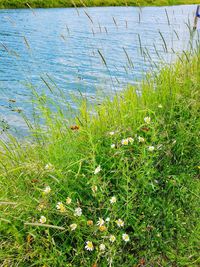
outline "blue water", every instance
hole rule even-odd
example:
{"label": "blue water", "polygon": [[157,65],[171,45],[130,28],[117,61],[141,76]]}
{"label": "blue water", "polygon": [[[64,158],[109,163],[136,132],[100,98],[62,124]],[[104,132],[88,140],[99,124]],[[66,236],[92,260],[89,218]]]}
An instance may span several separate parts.
{"label": "blue water", "polygon": [[[113,7],[69,9],[37,9],[33,11],[29,9],[19,10],[0,10],[0,120],[4,120],[12,127],[24,127],[23,121],[16,111],[17,107],[24,110],[27,114],[31,113],[30,96],[30,83],[39,93],[46,89],[42,77],[48,82],[51,78],[64,93],[72,107],[76,108],[71,95],[79,96],[81,92],[93,101],[105,95],[121,90],[128,84],[138,83],[146,72],[152,67],[149,57],[155,62],[159,62],[156,49],[165,61],[169,63],[174,59],[174,53],[187,49],[190,36],[188,28],[192,26],[196,6],[190,6],[137,8],[133,7]],[[164,37],[167,47],[167,52],[162,37]],[[9,102],[9,99],[15,99],[16,103]],[[103,60],[101,55],[106,59],[106,66]],[[144,50],[142,52],[139,39]]]}

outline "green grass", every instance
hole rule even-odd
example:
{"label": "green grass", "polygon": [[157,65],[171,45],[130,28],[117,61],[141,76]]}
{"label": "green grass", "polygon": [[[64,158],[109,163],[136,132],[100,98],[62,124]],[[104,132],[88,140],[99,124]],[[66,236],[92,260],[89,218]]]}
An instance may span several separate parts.
{"label": "green grass", "polygon": [[199,4],[199,0],[154,0],[156,1],[148,0],[95,0],[43,0],[28,0],[30,1],[24,0],[0,0],[0,8],[25,8],[29,7],[36,8],[43,8],[64,7],[71,7],[78,6],[76,7],[91,6],[126,6],[124,5],[133,6],[159,6],[170,5],[191,4]]}
{"label": "green grass", "polygon": [[[152,266],[194,266],[200,266],[198,249],[199,223],[199,133],[200,125],[199,112],[200,78],[200,54],[198,49],[193,55],[182,58],[172,67],[164,67],[156,77],[147,76],[139,88],[130,87],[112,100],[107,99],[101,106],[96,107],[96,115],[91,116],[87,101],[83,99],[79,114],[75,120],[80,130],[71,130],[65,119],[66,110],[57,107],[57,113],[50,110],[47,106],[48,99],[43,95],[39,95],[33,90],[37,111],[44,120],[45,128],[36,123],[33,127],[33,135],[31,141],[22,144],[10,135],[9,143],[1,141],[0,168],[0,266],[78,266],[111,266],[115,267]],[[97,222],[101,218],[110,218],[110,222],[105,223],[107,229],[99,229]],[[95,249],[89,252],[85,248],[86,241],[92,241]],[[83,213],[79,218],[73,214],[76,207],[81,207]],[[115,222],[119,218],[124,221],[124,226],[120,229]],[[42,215],[46,217],[45,225],[37,223]],[[126,242],[121,238],[125,232],[129,235],[130,241]],[[111,234],[115,235],[116,241],[112,243],[108,240]],[[45,186],[50,186],[51,190],[48,194],[43,193]],[[98,246],[103,243],[106,247],[105,252],[100,251]],[[135,140],[129,139],[128,145],[123,145],[122,140],[130,137]],[[56,209],[57,202],[63,202],[62,210]],[[70,227],[73,222],[77,224],[76,230],[72,231]],[[100,165],[102,170],[94,175],[94,170]],[[116,203],[110,204],[110,198],[116,196]],[[72,200],[71,204],[65,203],[69,196]],[[144,122],[146,117],[152,118],[150,122]],[[154,147],[154,151],[149,151],[150,146]]]}

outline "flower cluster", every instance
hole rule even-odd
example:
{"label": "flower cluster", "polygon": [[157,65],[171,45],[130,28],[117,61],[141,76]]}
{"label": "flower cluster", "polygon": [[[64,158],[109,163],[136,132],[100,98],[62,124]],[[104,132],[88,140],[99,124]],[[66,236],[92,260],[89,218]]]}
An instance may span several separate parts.
{"label": "flower cluster", "polygon": [[[84,224],[87,228],[88,240],[85,240],[84,248],[88,251],[92,251],[96,250],[102,254],[109,250],[110,246],[118,246],[121,242],[125,242],[125,243],[130,241],[130,237],[127,231],[127,224],[122,218],[118,218],[114,212],[116,212],[116,204],[115,204],[118,200],[117,196],[114,195],[109,197],[108,203],[110,212],[107,218],[102,216],[102,211],[100,211],[100,216],[96,220],[90,217],[88,219],[85,211],[85,206],[83,211],[81,204],[77,201],[78,205],[74,205],[73,200],[69,196],[64,199],[66,200],[59,201],[55,206],[57,212],[62,213],[63,216],[66,216],[69,221],[68,228],[67,228],[72,235],[75,235],[80,232],[81,226],[82,228]],[[134,137],[128,137],[121,140],[116,141],[116,143],[111,143],[110,148],[115,149],[120,148],[125,149],[124,146],[135,145],[139,144],[150,152],[152,153],[155,149],[155,148],[152,144],[148,144],[148,136],[145,138],[136,134]],[[101,187],[98,183],[98,174],[103,172],[102,166],[97,164],[92,172],[93,176],[92,184],[90,184],[93,197],[97,198],[101,191]],[[40,203],[40,209],[38,208],[41,212],[45,205],[45,201],[48,201],[48,195],[51,195],[51,187],[47,184],[42,191],[44,203]],[[45,165],[44,169],[49,172],[54,170],[54,166],[50,163]],[[43,215],[41,215],[38,221],[40,224],[44,224],[47,222],[47,218]],[[148,116],[144,118],[145,124],[151,125],[151,118]],[[108,134],[115,137],[111,137],[112,140],[118,138],[114,136],[117,131],[113,131]],[[160,104],[159,108],[162,108]],[[146,126],[142,128],[148,128]],[[148,126],[149,131],[150,126]]]}
{"label": "flower cluster", "polygon": [[[92,233],[96,232],[99,237],[99,240],[95,239],[95,241],[87,240],[85,243],[85,250],[90,251],[97,250],[101,253],[105,253],[109,246],[117,241],[117,244],[121,240],[125,242],[130,241],[130,236],[126,233],[118,233],[121,229],[125,227],[124,221],[120,218],[111,220],[109,216],[105,218],[99,217],[95,224],[91,219],[86,221],[86,225]],[[73,202],[71,198],[67,196],[66,203],[61,201],[56,204],[56,209],[61,213],[67,214],[71,214],[70,218],[74,218],[70,225],[69,223],[68,228],[70,232],[76,234],[76,230],[81,227],[81,223],[84,219],[84,215],[81,220],[77,217],[83,216],[83,211],[81,207],[73,207]],[[110,204],[114,205],[117,201],[117,196],[111,196],[109,200]],[[44,224],[47,222],[47,218],[43,215],[39,219],[39,223]],[[46,186],[42,192],[46,194],[50,194],[51,190],[50,186]],[[116,225],[115,235],[111,233],[114,229],[115,225]],[[113,213],[109,214],[113,217]],[[100,165],[98,169],[101,169]]]}
{"label": "flower cluster", "polygon": [[[85,249],[89,251],[93,251],[95,248],[95,247],[92,241],[86,241]],[[130,240],[130,238],[128,234],[127,233],[123,233],[122,236],[122,240],[125,242],[129,242]],[[106,245],[103,243],[102,242],[99,246],[99,250],[104,252],[106,249]],[[109,240],[111,244],[115,242],[116,241],[116,237],[114,235],[110,235],[109,238]]]}
{"label": "flower cluster", "polygon": [[[120,143],[121,143],[121,146],[128,146],[129,144],[133,144],[135,140],[134,138],[130,137],[122,139]],[[145,138],[141,136],[137,136],[137,134],[135,135],[136,141],[138,141],[140,143],[144,143],[146,142]],[[151,118],[148,116],[144,118],[144,122],[147,124],[151,124]],[[110,145],[111,149],[117,148],[120,147],[120,146],[117,141],[117,144],[113,143]],[[155,148],[154,146],[151,146],[147,147],[147,150],[151,152],[152,152],[156,149]],[[95,171],[95,174],[97,174],[101,169],[99,165]],[[115,134],[115,132],[110,132],[110,134],[111,136]],[[146,129],[146,127],[144,127],[145,131]],[[150,129],[148,128],[147,128],[148,131]],[[160,106],[159,106],[160,108],[162,107]]]}

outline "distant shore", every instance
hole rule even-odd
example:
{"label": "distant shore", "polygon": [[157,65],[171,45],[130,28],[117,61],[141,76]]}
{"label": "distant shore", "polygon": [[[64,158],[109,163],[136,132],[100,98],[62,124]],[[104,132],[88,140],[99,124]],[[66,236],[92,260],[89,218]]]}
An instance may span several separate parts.
{"label": "distant shore", "polygon": [[154,1],[148,0],[98,0],[84,0],[86,1],[78,0],[28,0],[30,1],[24,0],[0,0],[0,9],[29,8],[48,8],[69,7],[81,7],[108,6],[160,6],[171,5],[192,4],[199,4],[199,0],[158,0]]}

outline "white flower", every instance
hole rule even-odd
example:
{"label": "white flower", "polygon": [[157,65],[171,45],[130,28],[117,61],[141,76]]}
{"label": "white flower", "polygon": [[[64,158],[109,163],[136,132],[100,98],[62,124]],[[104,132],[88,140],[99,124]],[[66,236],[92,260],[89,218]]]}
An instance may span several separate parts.
{"label": "white flower", "polygon": [[135,140],[131,137],[130,137],[126,139],[128,140],[128,142],[132,144],[134,141]]}
{"label": "white flower", "polygon": [[145,142],[145,139],[144,138],[139,136],[138,139],[138,140],[140,143]]}
{"label": "white flower", "polygon": [[89,251],[93,251],[94,249],[93,243],[91,241],[87,241],[86,244],[85,249]]}
{"label": "white flower", "polygon": [[111,148],[115,148],[115,144],[111,144]]}
{"label": "white flower", "polygon": [[95,193],[96,193],[98,189],[97,186],[93,185],[91,188],[92,192]]}
{"label": "white flower", "polygon": [[150,124],[151,120],[151,118],[149,117],[145,117],[144,119],[145,123]]}
{"label": "white flower", "polygon": [[57,209],[61,211],[59,212],[65,212],[66,210],[66,209],[63,203],[62,202],[58,202],[56,206]]}
{"label": "white flower", "polygon": [[114,235],[110,235],[109,239],[111,243],[112,241],[112,243],[115,242],[116,238]]}
{"label": "white flower", "polygon": [[50,171],[54,170],[54,166],[50,163],[49,163],[45,165],[44,169],[48,171]]}
{"label": "white flower", "polygon": [[56,206],[57,209],[61,209],[59,208],[64,204],[62,202],[58,202]]}
{"label": "white flower", "polygon": [[95,169],[94,173],[95,175],[101,171],[101,166],[100,165]]}
{"label": "white flower", "polygon": [[128,145],[129,141],[128,139],[122,139],[121,144],[124,145]]}
{"label": "white flower", "polygon": [[100,244],[99,248],[101,252],[102,251],[105,251],[106,246],[104,244]]}
{"label": "white flower", "polygon": [[69,197],[67,197],[66,200],[66,204],[70,205],[72,201],[73,200]]}
{"label": "white flower", "polygon": [[50,186],[46,186],[44,190],[43,191],[44,194],[49,194],[51,190]]}
{"label": "white flower", "polygon": [[43,224],[46,222],[46,217],[45,216],[41,216],[39,220],[40,223]]}
{"label": "white flower", "polygon": [[81,216],[82,214],[82,209],[79,207],[75,209],[74,216]]}
{"label": "white flower", "polygon": [[155,147],[153,146],[149,146],[148,149],[150,152],[154,151],[155,149]]}
{"label": "white flower", "polygon": [[115,133],[116,132],[113,131],[109,132],[109,136],[110,134],[111,136],[115,134]]}
{"label": "white flower", "polygon": [[77,224],[74,223],[70,225],[71,231],[73,231],[77,228]]}
{"label": "white flower", "polygon": [[160,104],[159,103],[158,108],[162,108],[164,107]]}
{"label": "white flower", "polygon": [[110,218],[108,216],[105,221],[108,222],[110,222]]}
{"label": "white flower", "polygon": [[101,218],[99,218],[98,222],[97,220],[97,225],[100,226],[104,225],[105,221]]}
{"label": "white flower", "polygon": [[116,203],[117,200],[115,196],[113,196],[112,198],[111,196],[110,203],[112,204]]}
{"label": "white flower", "polygon": [[123,234],[122,235],[122,239],[126,242],[130,241],[129,235],[125,233]]}
{"label": "white flower", "polygon": [[120,220],[122,219],[117,219],[119,220],[116,220],[116,223],[118,227],[123,227],[124,225],[124,221]]}

